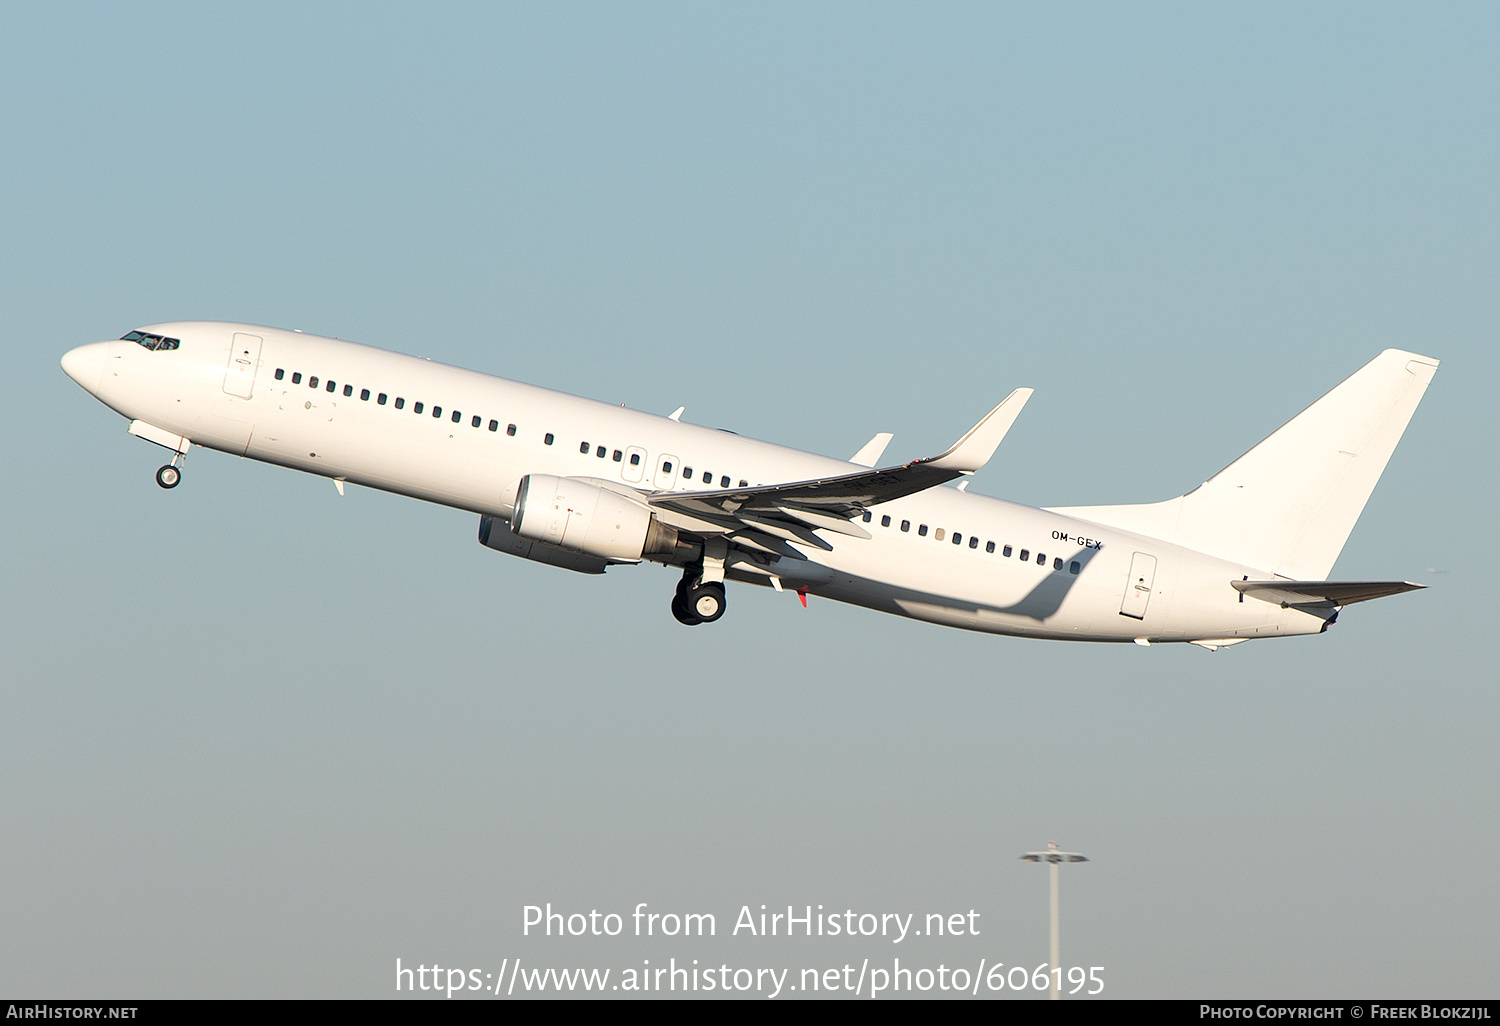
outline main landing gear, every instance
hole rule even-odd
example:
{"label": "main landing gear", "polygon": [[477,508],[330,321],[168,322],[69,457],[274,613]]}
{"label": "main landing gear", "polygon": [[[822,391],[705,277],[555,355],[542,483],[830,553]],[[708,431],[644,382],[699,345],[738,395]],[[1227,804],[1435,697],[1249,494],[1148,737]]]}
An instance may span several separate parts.
{"label": "main landing gear", "polygon": [[725,589],[722,582],[702,582],[697,572],[689,568],[677,587],[675,596],[671,604],[671,610],[675,618],[685,625],[694,625],[716,621],[724,614],[726,607]]}
{"label": "main landing gear", "polygon": [[185,459],[185,453],[177,452],[170,463],[161,467],[156,471],[155,478],[158,485],[164,489],[170,489],[176,487],[181,479],[181,467]]}

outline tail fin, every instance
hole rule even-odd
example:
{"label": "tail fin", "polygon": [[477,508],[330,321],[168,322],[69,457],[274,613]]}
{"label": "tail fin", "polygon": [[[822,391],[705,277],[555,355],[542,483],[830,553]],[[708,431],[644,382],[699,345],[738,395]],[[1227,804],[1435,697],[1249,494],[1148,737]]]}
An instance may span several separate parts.
{"label": "tail fin", "polygon": [[1334,564],[1439,364],[1432,358],[1393,349],[1385,351],[1225,469],[1188,494],[1153,504],[1054,508],[1057,512],[1153,537],[1295,580],[1324,580]]}

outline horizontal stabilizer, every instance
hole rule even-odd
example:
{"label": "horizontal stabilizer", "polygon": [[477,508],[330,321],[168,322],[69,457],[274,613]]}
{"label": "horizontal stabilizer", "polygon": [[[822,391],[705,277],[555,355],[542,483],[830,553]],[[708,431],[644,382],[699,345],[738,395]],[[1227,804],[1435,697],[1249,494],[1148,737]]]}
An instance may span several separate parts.
{"label": "horizontal stabilizer", "polygon": [[1424,585],[1403,581],[1300,581],[1271,580],[1267,581],[1230,581],[1233,587],[1245,595],[1285,607],[1298,605],[1327,604],[1342,606],[1425,588]]}

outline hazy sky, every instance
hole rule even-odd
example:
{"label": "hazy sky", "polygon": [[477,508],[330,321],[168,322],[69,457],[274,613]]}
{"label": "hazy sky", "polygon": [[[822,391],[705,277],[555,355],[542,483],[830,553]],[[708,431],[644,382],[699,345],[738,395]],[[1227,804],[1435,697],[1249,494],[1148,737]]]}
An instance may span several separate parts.
{"label": "hazy sky", "polygon": [[[1104,967],[1107,996],[1494,997],[1500,937],[1494,597],[1500,232],[1500,11],[1493,4],[781,5],[15,5],[0,6],[0,306],[6,322],[0,527],[0,994],[15,996],[389,996],[402,965],[640,968],[644,959],[760,968],[1045,962],[1047,873],[1015,858],[1051,838],[1094,859],[1065,871],[1063,964]],[[838,456],[892,430],[891,460],[937,453],[1015,386],[1038,393],[972,490],[1043,505],[1158,500],[1192,488],[1387,346],[1444,362],[1333,576],[1413,580],[1431,589],[1352,607],[1326,635],[1234,647],[1070,645],[978,635],[735,585],[722,622],[687,630],[667,612],[675,575],[652,565],[586,578],[481,549],[475,516],[197,450],[170,494],[151,480],[162,454],[61,374],[62,352],[150,322],[201,317],[255,322],[336,335],[653,411]],[[730,936],[741,905],[878,913],[980,912],[980,937],[890,940]],[[524,905],[715,913],[719,935],[699,940],[522,937]]]}

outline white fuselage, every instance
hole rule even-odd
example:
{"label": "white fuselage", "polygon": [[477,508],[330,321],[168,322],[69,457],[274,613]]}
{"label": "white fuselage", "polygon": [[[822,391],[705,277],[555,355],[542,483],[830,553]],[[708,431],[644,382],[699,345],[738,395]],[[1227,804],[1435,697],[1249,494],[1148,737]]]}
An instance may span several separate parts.
{"label": "white fuselage", "polygon": [[[197,445],[509,520],[519,481],[528,473],[598,479],[643,493],[697,491],[824,478],[861,469],[838,460],[355,343],[271,328],[214,322],[179,322],[142,329],[182,340],[175,351],[151,351],[129,340],[100,343],[69,353],[68,374],[121,415]],[[1326,627],[1325,617],[1241,596],[1229,582],[1269,576],[1267,568],[1247,567],[1065,515],[939,486],[876,506],[862,524],[870,539],[820,531],[831,549],[799,544],[805,563],[781,559],[785,584],[813,594],[955,627],[1042,638],[1103,641],[1192,641],[1316,633]],[[729,578],[766,585],[767,575],[737,573],[730,567]]]}

